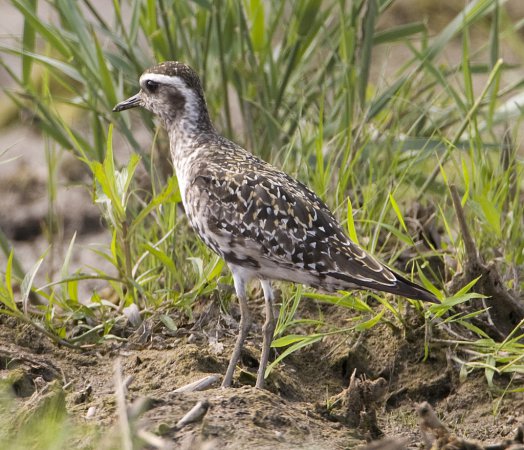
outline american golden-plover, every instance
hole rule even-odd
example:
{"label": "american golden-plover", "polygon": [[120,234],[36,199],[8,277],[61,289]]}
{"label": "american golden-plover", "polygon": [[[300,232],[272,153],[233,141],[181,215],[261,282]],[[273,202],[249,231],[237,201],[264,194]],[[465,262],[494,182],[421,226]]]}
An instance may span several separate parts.
{"label": "american golden-plover", "polygon": [[139,79],[140,89],[139,93],[115,106],[114,112],[141,106],[158,116],[169,135],[171,153],[184,207],[191,225],[203,241],[225,260],[231,271],[240,306],[241,317],[238,336],[222,385],[229,388],[251,322],[245,287],[252,278],[260,280],[265,299],[266,320],[263,326],[263,344],[256,386],[262,389],[275,323],[273,308],[274,296],[270,280],[281,280],[299,283],[330,291],[364,289],[387,292],[409,298],[434,302],[438,301],[429,291],[394,272],[350,240],[324,202],[303,184],[220,135],[214,128],[210,119],[199,77],[189,66],[178,62],[164,62],[145,71]]}

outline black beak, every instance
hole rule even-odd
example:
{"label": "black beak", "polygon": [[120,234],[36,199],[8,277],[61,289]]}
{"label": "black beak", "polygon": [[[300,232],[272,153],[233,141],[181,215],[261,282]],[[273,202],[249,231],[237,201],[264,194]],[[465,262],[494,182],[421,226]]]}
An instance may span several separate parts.
{"label": "black beak", "polygon": [[136,107],[141,106],[142,106],[142,101],[140,97],[140,93],[135,95],[119,103],[113,108],[113,112],[119,112]]}

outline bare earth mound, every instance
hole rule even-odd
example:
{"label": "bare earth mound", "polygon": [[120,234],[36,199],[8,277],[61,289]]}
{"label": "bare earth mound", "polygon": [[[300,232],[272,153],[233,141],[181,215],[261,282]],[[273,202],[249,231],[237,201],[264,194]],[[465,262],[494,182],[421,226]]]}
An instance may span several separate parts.
{"label": "bare earth mound", "polygon": [[[430,358],[423,363],[421,338],[416,331],[406,339],[382,324],[364,335],[351,345],[336,339],[327,339],[289,357],[271,373],[267,392],[253,389],[258,354],[260,315],[242,359],[243,372],[237,371],[234,388],[225,390],[216,387],[200,392],[176,393],[175,389],[211,374],[223,374],[234,338],[226,336],[219,341],[226,346],[210,345],[200,332],[200,339],[188,332],[193,323],[180,327],[176,336],[153,335],[147,344],[133,343],[133,336],[125,343],[108,343],[83,352],[57,347],[32,329],[1,316],[0,323],[0,377],[9,382],[15,395],[16,412],[33,410],[53,390],[65,399],[62,406],[75,424],[98,424],[107,430],[118,426],[114,376],[115,359],[121,359],[121,374],[127,389],[126,398],[130,420],[137,416],[135,427],[161,436],[165,441],[174,443],[176,448],[290,448],[335,449],[355,448],[381,436],[406,438],[407,448],[420,448],[422,440],[415,411],[417,403],[427,401],[434,406],[442,421],[458,436],[487,442],[498,442],[513,436],[515,428],[524,420],[524,399],[516,395],[491,396],[482,374],[470,375],[465,382],[459,382],[457,367],[448,361],[444,351],[432,350]],[[176,423],[199,402],[209,403],[208,412],[193,423],[177,428]],[[350,376],[355,370],[357,387],[347,389]],[[328,307],[325,314],[337,314],[337,308]],[[78,442],[79,448],[90,448],[90,442]],[[101,431],[113,437],[104,439],[118,439],[115,433]],[[499,379],[498,383],[504,387],[509,380]],[[252,308],[261,311],[262,303]]]}

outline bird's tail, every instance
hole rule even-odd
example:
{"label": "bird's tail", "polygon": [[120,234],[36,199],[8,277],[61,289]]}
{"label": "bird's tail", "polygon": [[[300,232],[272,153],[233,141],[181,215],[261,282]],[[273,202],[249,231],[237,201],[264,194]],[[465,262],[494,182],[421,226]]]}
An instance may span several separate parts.
{"label": "bird's tail", "polygon": [[338,280],[332,286],[339,290],[360,289],[367,289],[375,291],[385,292],[405,297],[410,299],[419,300],[435,303],[440,303],[436,296],[426,289],[418,284],[414,283],[385,266],[382,266],[383,271],[378,273],[382,273],[387,270],[388,277],[383,276],[379,278],[365,280],[361,278],[357,278],[346,273],[336,272],[329,273],[330,278]]}
{"label": "bird's tail", "polygon": [[398,281],[395,285],[389,286],[384,285],[380,286],[380,290],[386,292],[412,299],[425,301],[433,303],[440,303],[440,302],[435,295],[423,287],[415,283],[414,283],[395,272],[393,272]]}

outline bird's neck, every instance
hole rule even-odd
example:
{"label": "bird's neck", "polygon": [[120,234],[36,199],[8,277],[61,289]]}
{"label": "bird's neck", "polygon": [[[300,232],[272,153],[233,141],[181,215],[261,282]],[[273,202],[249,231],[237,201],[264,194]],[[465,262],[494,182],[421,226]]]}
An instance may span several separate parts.
{"label": "bird's neck", "polygon": [[189,112],[172,122],[168,128],[171,154],[177,176],[181,176],[184,169],[188,167],[197,159],[202,157],[206,147],[205,142],[211,140],[216,136],[216,132],[209,118],[208,111],[204,109],[199,111],[198,115],[187,114]]}

